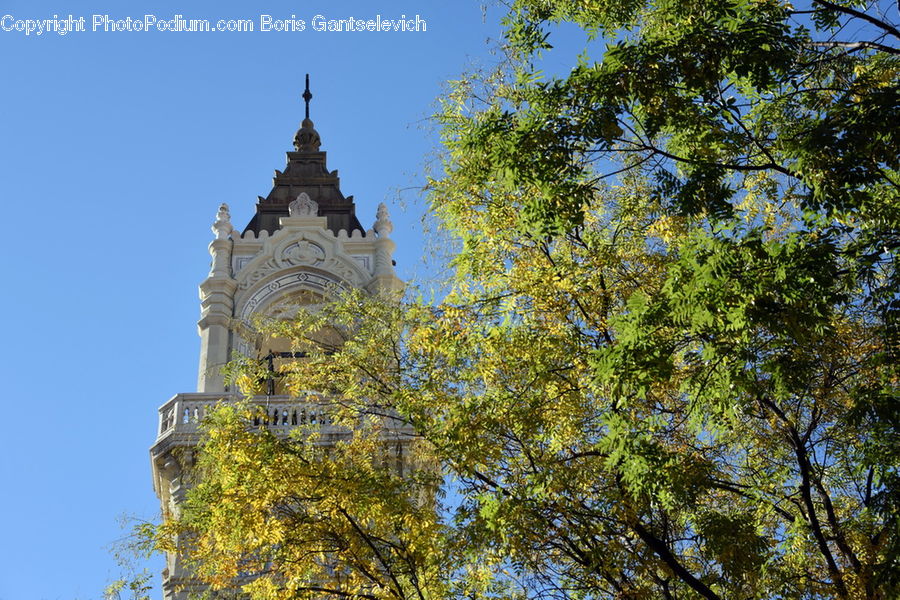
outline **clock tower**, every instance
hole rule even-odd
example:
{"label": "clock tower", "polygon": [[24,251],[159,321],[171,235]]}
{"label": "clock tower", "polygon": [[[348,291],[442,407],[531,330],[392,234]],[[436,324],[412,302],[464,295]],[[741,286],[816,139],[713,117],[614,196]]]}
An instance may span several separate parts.
{"label": "clock tower", "polygon": [[[199,424],[208,409],[221,401],[235,401],[239,394],[227,386],[221,371],[235,352],[254,358],[277,355],[277,340],[268,340],[265,348],[250,332],[253,317],[290,318],[301,306],[324,302],[344,290],[356,288],[375,293],[399,291],[403,285],[394,272],[392,226],[384,203],[378,206],[372,227],[365,230],[357,217],[354,199],[341,193],[338,172],[328,170],[320,136],[309,117],[309,79],[307,75],[306,116],[294,138],[294,150],[287,153],[286,169],[275,171],[272,190],[265,198],[259,196],[254,215],[242,232],[233,227],[227,204],[219,205],[212,228],[214,238],[208,247],[212,258],[210,273],[200,286],[200,349],[197,392],[177,394],[160,408],[156,440],[151,449],[153,484],[160,501],[164,518],[175,514],[186,492],[193,455],[199,439]],[[293,425],[315,423],[326,429],[331,425],[321,408],[309,399],[279,395],[276,388],[271,395],[251,400],[265,403],[272,429],[286,433]],[[178,554],[170,554],[163,575],[164,600],[181,600],[204,588],[190,576]]]}

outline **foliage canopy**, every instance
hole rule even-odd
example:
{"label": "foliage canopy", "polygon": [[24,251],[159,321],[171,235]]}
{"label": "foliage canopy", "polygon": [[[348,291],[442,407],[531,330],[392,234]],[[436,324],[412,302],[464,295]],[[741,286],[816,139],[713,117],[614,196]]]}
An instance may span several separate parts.
{"label": "foliage canopy", "polygon": [[[900,205],[897,25],[875,4],[814,0],[805,11],[775,0],[617,1],[516,0],[505,22],[507,60],[494,72],[457,81],[443,104],[444,173],[430,182],[431,210],[456,244],[451,292],[439,302],[385,299],[353,294],[314,313],[265,325],[271,334],[287,338],[308,357],[284,366],[278,375],[295,391],[314,389],[329,403],[334,419],[356,433],[335,445],[316,444],[317,431],[302,428],[288,440],[247,428],[248,407],[225,407],[210,421],[194,488],[180,520],[162,526],[160,544],[189,538],[200,575],[222,589],[246,575],[253,598],[359,597],[370,598],[750,599],[801,598],[887,599],[900,595],[900,447],[898,397],[898,273]],[[536,70],[560,27],[579,27],[592,41],[567,76],[550,78]],[[249,358],[234,364],[234,378],[249,395],[269,373]],[[397,450],[383,441],[399,418],[408,434],[401,444],[409,462],[388,468]],[[321,342],[323,326],[344,334],[341,344]],[[598,39],[614,40],[597,52]]]}

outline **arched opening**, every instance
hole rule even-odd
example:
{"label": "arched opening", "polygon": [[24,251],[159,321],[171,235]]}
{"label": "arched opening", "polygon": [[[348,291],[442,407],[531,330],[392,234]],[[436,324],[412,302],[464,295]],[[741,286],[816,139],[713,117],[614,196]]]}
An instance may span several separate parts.
{"label": "arched opening", "polygon": [[336,328],[328,326],[323,326],[307,334],[300,344],[289,336],[268,332],[265,324],[274,321],[291,321],[303,312],[315,315],[328,300],[325,294],[305,288],[299,288],[281,294],[267,302],[249,319],[243,319],[241,336],[243,343],[242,354],[249,358],[259,361],[269,374],[260,384],[262,393],[272,396],[291,395],[283,375],[293,362],[305,359],[309,352],[333,352],[343,344],[345,338]]}

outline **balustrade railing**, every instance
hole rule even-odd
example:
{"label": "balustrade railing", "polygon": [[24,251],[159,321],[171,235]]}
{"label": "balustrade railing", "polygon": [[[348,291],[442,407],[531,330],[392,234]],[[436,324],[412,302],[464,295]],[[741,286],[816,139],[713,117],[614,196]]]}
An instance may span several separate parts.
{"label": "balustrade railing", "polygon": [[[274,396],[257,396],[250,399],[250,404],[262,408],[261,414],[254,417],[252,425],[285,431],[298,426],[317,426],[322,429],[336,432],[341,429],[333,424],[327,408],[316,396],[311,395],[306,397]],[[211,409],[221,402],[236,401],[239,397],[235,395],[219,394],[192,393],[176,395],[159,409],[159,438],[175,433],[197,433],[201,423]]]}

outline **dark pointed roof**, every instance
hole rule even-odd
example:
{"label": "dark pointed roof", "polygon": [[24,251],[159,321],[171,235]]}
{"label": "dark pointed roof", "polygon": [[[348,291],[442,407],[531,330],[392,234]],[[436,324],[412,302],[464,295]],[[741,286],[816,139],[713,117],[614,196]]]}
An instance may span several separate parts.
{"label": "dark pointed roof", "polygon": [[327,227],[336,233],[343,228],[349,234],[356,230],[366,233],[355,215],[355,207],[352,196],[344,197],[340,189],[338,171],[328,171],[326,164],[326,153],[319,150],[321,139],[309,117],[309,81],[307,75],[307,87],[303,97],[306,102],[306,116],[294,139],[295,151],[287,153],[287,165],[284,172],[276,170],[272,189],[266,198],[259,197],[256,207],[256,212],[244,231],[253,230],[257,235],[264,229],[271,234],[280,228],[279,218],[289,216],[289,206],[301,193],[305,193],[318,204],[318,216],[327,217]]}

